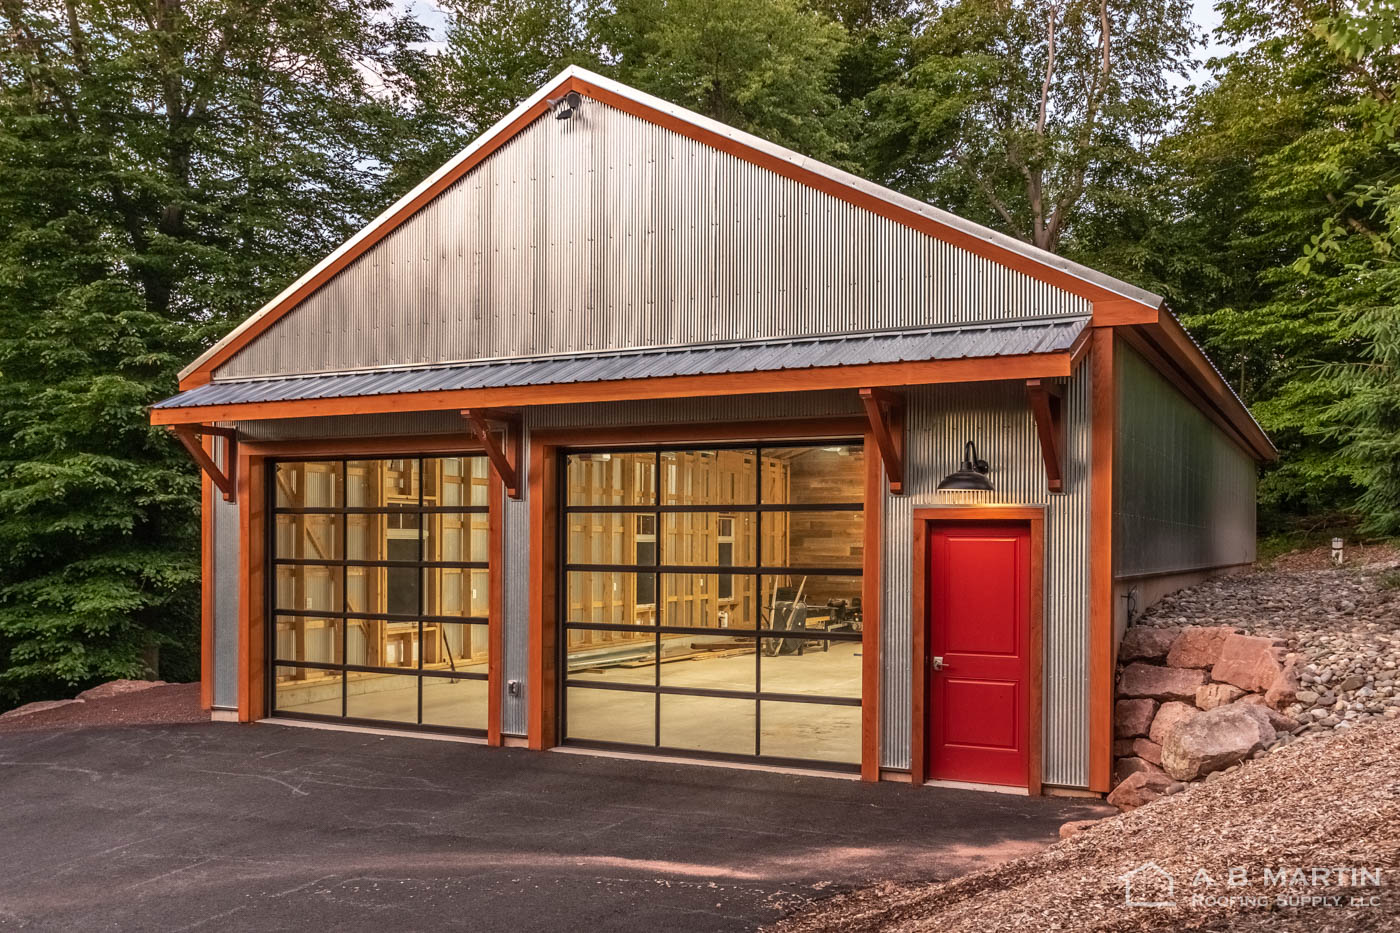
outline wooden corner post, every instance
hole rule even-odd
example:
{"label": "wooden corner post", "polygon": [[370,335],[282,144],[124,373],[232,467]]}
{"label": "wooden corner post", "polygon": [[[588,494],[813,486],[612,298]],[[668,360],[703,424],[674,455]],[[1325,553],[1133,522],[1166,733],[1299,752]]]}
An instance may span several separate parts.
{"label": "wooden corner post", "polygon": [[1114,694],[1114,551],[1113,534],[1114,480],[1117,415],[1115,349],[1115,335],[1112,327],[1098,327],[1093,330],[1091,353],[1091,452],[1089,664],[1089,790],[1108,792],[1111,773]]}

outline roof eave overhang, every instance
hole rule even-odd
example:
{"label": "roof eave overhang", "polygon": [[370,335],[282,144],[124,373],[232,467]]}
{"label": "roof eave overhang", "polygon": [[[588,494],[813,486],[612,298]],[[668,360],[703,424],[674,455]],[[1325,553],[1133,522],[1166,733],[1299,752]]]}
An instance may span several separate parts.
{"label": "roof eave overhang", "polygon": [[1081,341],[1065,351],[994,357],[982,357],[711,374],[400,393],[150,409],[152,425],[194,424],[490,407],[494,408],[739,395],[1017,379],[1068,378],[1080,354]]}

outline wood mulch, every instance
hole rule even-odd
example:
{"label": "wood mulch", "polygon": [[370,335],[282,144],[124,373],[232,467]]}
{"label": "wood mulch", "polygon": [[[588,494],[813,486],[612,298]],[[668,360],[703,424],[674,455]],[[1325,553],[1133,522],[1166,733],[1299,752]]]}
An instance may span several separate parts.
{"label": "wood mulch", "polygon": [[[1349,731],[1301,741],[1249,764],[1228,779],[1199,784],[1128,813],[1105,820],[1039,854],[942,884],[882,885],[839,896],[777,923],[773,933],[948,931],[1123,931],[1236,930],[1363,931],[1400,928],[1400,894],[1394,887],[1400,867],[1400,721],[1371,721]],[[1128,906],[1123,875],[1151,861],[1174,877],[1173,906]],[[1380,869],[1382,886],[1336,884],[1336,873],[1312,884],[1312,869],[1334,870]],[[1279,898],[1341,897],[1342,903],[1279,904]],[[1289,884],[1267,884],[1265,869],[1288,872]],[[1243,884],[1230,885],[1231,869],[1246,871]],[[1353,905],[1351,897],[1380,899]]]}
{"label": "wood mulch", "polygon": [[200,684],[196,683],[160,685],[139,691],[104,697],[96,697],[20,716],[0,718],[0,734],[42,731],[100,726],[137,725],[207,722],[210,714],[199,707]]}

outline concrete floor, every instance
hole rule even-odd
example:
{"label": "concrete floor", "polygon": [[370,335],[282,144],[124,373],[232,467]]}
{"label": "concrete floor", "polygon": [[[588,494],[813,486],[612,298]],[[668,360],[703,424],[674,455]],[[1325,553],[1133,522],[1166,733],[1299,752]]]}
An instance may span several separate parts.
{"label": "concrete floor", "polygon": [[874,880],[942,879],[1039,850],[1053,840],[1060,822],[1111,813],[1103,804],[648,761],[639,761],[282,726],[209,724],[102,728],[0,735],[0,852],[0,929],[174,931],[455,929],[520,933],[598,930],[678,933],[749,930],[833,893]]}
{"label": "concrete floor", "polygon": [[[860,707],[670,695],[662,695],[659,708],[661,745],[677,749],[747,755],[755,754],[755,719],[760,731],[758,750],[765,756],[854,764],[860,761]],[[860,644],[834,641],[829,649],[760,658],[757,669],[753,652],[709,653],[663,662],[659,667],[662,686],[753,691],[758,677],[765,692],[859,698],[861,689]],[[656,744],[657,701],[652,694],[571,687],[566,694],[566,735],[573,738],[651,746]],[[398,723],[416,723],[419,691],[413,676],[351,673],[346,713],[352,717]],[[485,681],[423,678],[423,723],[485,729],[486,689]],[[574,677],[598,682],[649,685],[656,683],[657,665],[647,663],[633,666],[592,667],[574,672]],[[334,716],[342,715],[339,695],[302,700],[295,690],[279,690],[278,709]]]}

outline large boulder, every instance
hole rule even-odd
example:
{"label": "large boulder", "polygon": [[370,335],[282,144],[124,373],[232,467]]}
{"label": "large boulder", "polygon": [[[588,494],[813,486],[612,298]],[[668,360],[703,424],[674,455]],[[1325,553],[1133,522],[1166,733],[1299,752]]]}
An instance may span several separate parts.
{"label": "large boulder", "polygon": [[1202,670],[1171,668],[1135,662],[1123,669],[1119,683],[1119,693],[1128,697],[1149,698],[1164,702],[1174,700],[1193,703],[1197,688],[1206,683],[1206,675]]}
{"label": "large boulder", "polygon": [[1277,734],[1264,707],[1244,703],[1236,703],[1203,712],[1172,730],[1162,747],[1161,765],[1169,776],[1180,781],[1189,781],[1233,765],[1273,742]]}
{"label": "large boulder", "polygon": [[1122,738],[1130,738],[1147,734],[1158,707],[1157,701],[1149,699],[1119,699],[1115,705],[1115,736]]}
{"label": "large boulder", "polygon": [[1148,733],[1151,742],[1162,745],[1172,730],[1181,724],[1190,721],[1200,712],[1193,704],[1176,701],[1169,701],[1161,706],[1153,720]]}
{"label": "large boulder", "polygon": [[1162,628],[1139,626],[1128,627],[1125,632],[1118,649],[1118,659],[1121,664],[1135,660],[1157,661],[1166,657],[1180,630],[1174,627]]}
{"label": "large boulder", "polygon": [[1195,705],[1202,710],[1208,710],[1234,702],[1244,695],[1244,691],[1230,684],[1221,684],[1211,683],[1198,688],[1195,699]]}
{"label": "large boulder", "polygon": [[103,683],[78,694],[78,698],[86,700],[108,698],[146,690],[152,688],[166,685],[166,682],[158,680],[140,680],[118,679]]}
{"label": "large boulder", "polygon": [[1145,771],[1139,771],[1130,775],[1116,786],[1108,795],[1107,802],[1126,812],[1148,803],[1176,789],[1174,781],[1165,773]]}
{"label": "large boulder", "polygon": [[1287,654],[1282,669],[1264,695],[1264,699],[1269,707],[1278,710],[1295,702],[1301,686],[1298,668],[1300,660],[1298,654]]}
{"label": "large boulder", "polygon": [[1227,637],[1237,633],[1238,629],[1222,626],[1190,626],[1183,629],[1173,642],[1166,657],[1166,662],[1169,667],[1211,669],[1220,658],[1223,644]]}
{"label": "large boulder", "polygon": [[1271,726],[1276,732],[1290,732],[1299,727],[1299,722],[1283,713],[1268,706],[1266,698],[1257,694],[1250,694],[1238,701],[1238,705],[1252,706],[1263,711],[1268,718]]}
{"label": "large boulder", "polygon": [[1131,755],[1160,766],[1161,762],[1161,745],[1147,739],[1139,737],[1132,740],[1131,745]]}
{"label": "large boulder", "polygon": [[1162,768],[1158,765],[1137,757],[1126,757],[1115,760],[1112,779],[1115,785],[1120,783],[1131,775],[1139,772],[1158,773],[1164,773]]}
{"label": "large boulder", "polygon": [[1233,634],[1225,638],[1221,650],[1220,660],[1211,669],[1210,678],[1215,681],[1232,684],[1248,692],[1262,692],[1268,690],[1282,671],[1283,654],[1282,641],[1265,637]]}

